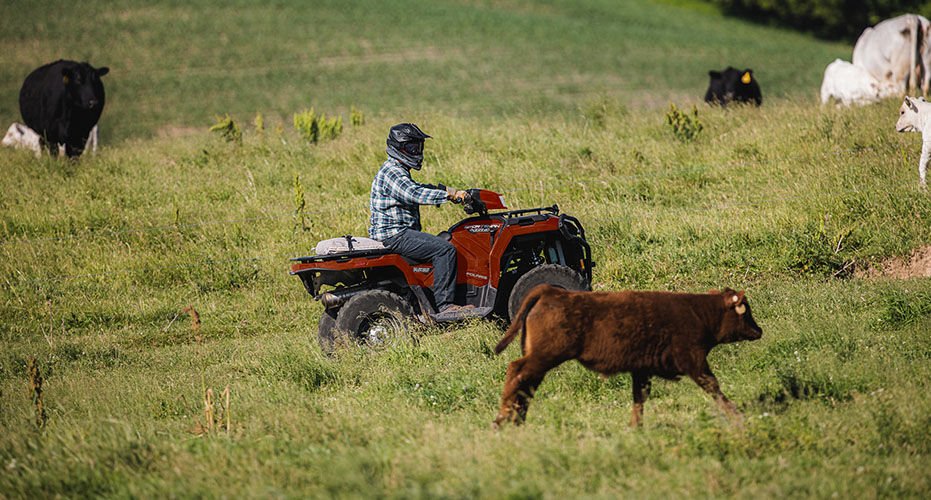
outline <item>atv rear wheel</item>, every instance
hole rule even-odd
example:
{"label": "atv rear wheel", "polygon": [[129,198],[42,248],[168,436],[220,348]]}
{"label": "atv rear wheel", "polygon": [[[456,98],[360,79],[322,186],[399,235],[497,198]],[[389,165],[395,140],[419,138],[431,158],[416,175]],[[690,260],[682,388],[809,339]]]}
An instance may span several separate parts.
{"label": "atv rear wheel", "polygon": [[540,284],[547,284],[572,291],[587,291],[591,289],[590,284],[581,274],[566,266],[554,264],[547,264],[533,268],[516,281],[510,295],[508,302],[508,311],[510,320],[515,317],[524,299],[531,290]]}
{"label": "atv rear wheel", "polygon": [[383,290],[369,290],[353,296],[340,308],[335,321],[334,329],[337,334],[344,334],[350,341],[363,345],[376,346],[383,346],[406,335],[407,329],[407,321],[412,317],[413,313],[410,303],[399,295]]}
{"label": "atv rear wheel", "polygon": [[339,311],[332,309],[325,309],[318,323],[318,342],[323,353],[327,355],[332,354],[338,339],[338,333],[336,330],[336,316]]}

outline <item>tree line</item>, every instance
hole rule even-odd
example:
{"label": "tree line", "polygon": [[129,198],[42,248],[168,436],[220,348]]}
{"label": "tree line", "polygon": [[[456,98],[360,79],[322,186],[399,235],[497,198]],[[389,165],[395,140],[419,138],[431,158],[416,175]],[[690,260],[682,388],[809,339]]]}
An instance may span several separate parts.
{"label": "tree line", "polygon": [[724,13],[753,20],[761,23],[786,26],[803,31],[810,32],[821,38],[855,40],[867,26],[871,26],[885,19],[906,13],[917,13],[927,17],[931,16],[931,1],[925,0],[707,0],[721,8]]}

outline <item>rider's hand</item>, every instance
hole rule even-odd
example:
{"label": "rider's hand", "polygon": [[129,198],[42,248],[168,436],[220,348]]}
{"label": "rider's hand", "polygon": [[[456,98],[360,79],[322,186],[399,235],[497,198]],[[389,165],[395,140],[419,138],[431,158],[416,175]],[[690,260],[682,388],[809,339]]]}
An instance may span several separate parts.
{"label": "rider's hand", "polygon": [[467,194],[465,191],[457,190],[451,187],[447,187],[447,199],[459,202],[463,201]]}

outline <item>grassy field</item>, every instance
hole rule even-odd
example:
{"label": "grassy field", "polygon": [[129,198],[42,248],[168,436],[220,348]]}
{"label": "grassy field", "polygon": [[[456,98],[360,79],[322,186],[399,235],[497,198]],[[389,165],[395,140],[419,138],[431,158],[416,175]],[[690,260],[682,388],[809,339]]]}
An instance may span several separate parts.
{"label": "grassy field", "polygon": [[[894,133],[897,102],[840,110],[812,106],[823,65],[851,50],[667,2],[463,2],[404,3],[390,13],[379,3],[280,3],[261,9],[244,2],[86,3],[87,21],[61,15],[71,4],[0,5],[0,124],[15,120],[18,83],[36,62],[67,55],[110,67],[103,150],[74,163],[0,149],[0,344],[0,497],[64,496],[433,497],[927,497],[931,488],[931,395],[931,280],[864,277],[859,271],[931,243],[931,196],[917,188],[918,135]],[[719,347],[709,359],[725,391],[747,417],[744,428],[732,427],[693,382],[655,382],[643,429],[629,430],[630,382],[626,374],[604,381],[574,363],[558,368],[544,381],[523,427],[491,431],[507,363],[519,355],[513,346],[498,358],[489,354],[503,331],[487,321],[427,332],[384,350],[345,349],[334,360],[322,356],[314,340],[321,308],[287,272],[288,258],[309,253],[318,239],[366,231],[370,180],[384,156],[384,134],[391,124],[409,118],[433,135],[420,179],[459,187],[480,186],[503,192],[514,209],[554,203],[583,221],[596,255],[595,288],[698,291],[729,286],[746,291],[765,336],[757,342]],[[698,109],[704,129],[692,143],[678,141],[663,119],[670,101],[687,108],[703,94],[707,69],[731,65],[755,67],[766,98],[762,109]],[[310,145],[289,128],[290,114],[311,105],[330,114],[356,105],[368,118],[333,141]],[[221,407],[228,386],[230,428],[205,432],[204,391],[211,387]],[[242,145],[205,132],[215,114],[230,113],[244,128]],[[42,373],[45,423],[38,426],[27,366],[34,357]],[[426,230],[437,232],[460,218],[457,207],[423,210]],[[305,223],[295,213],[296,184],[306,195]],[[201,314],[199,331],[181,310],[190,304]],[[269,119],[264,132],[248,124],[258,111]]]}
{"label": "grassy field", "polygon": [[670,100],[701,99],[708,81],[707,71],[730,65],[755,68],[766,98],[789,96],[815,97],[824,66],[836,57],[850,58],[851,47],[815,42],[801,35],[760,27],[662,3],[635,1],[619,4],[611,0],[529,2],[524,0],[403,1],[389,8],[374,0],[255,3],[238,1],[150,2],[83,1],[79,19],[70,1],[26,2],[13,0],[0,6],[0,53],[5,54],[0,70],[0,124],[19,118],[17,96],[24,77],[39,64],[61,58],[84,60],[113,70],[105,79],[109,96],[102,132],[104,141],[178,133],[186,127],[207,125],[215,114],[229,113],[249,120],[257,112],[287,120],[294,111],[313,106],[326,113],[346,112],[352,104],[373,113],[417,117],[434,111],[464,117],[567,114],[576,113],[579,105],[608,96],[633,108],[665,107]]}

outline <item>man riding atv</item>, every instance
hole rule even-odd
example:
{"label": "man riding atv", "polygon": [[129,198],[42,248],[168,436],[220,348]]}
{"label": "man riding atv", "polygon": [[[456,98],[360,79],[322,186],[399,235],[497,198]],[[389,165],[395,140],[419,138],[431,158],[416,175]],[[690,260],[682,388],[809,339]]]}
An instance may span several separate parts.
{"label": "man riding atv", "polygon": [[[590,290],[594,261],[582,224],[569,214],[561,213],[557,205],[509,210],[500,194],[486,189],[455,190],[414,182],[410,169],[421,169],[424,140],[429,137],[413,124],[404,123],[391,128],[387,142],[388,157],[374,179],[371,194],[371,238],[356,238],[351,235],[323,240],[316,245],[314,255],[291,258],[290,273],[299,277],[306,291],[325,308],[318,320],[317,336],[322,351],[330,355],[342,341],[373,346],[381,345],[407,332],[406,319],[426,324],[495,316],[506,319],[515,317],[524,299],[536,286],[547,284],[568,290]],[[421,232],[419,205],[439,205],[450,200],[461,202],[466,217],[435,236]]]}
{"label": "man riding atv", "polygon": [[425,140],[430,137],[413,123],[400,123],[389,130],[386,152],[388,157],[375,176],[371,190],[370,206],[371,212],[369,234],[372,239],[382,242],[388,249],[404,257],[420,261],[433,261],[433,289],[438,313],[434,318],[439,321],[448,321],[467,317],[476,309],[471,305],[461,306],[453,303],[456,272],[456,249],[451,243],[442,237],[422,232],[419,205],[439,205],[450,200],[462,203],[467,196],[466,192],[449,188],[420,184],[412,179],[410,169],[421,170]]}

